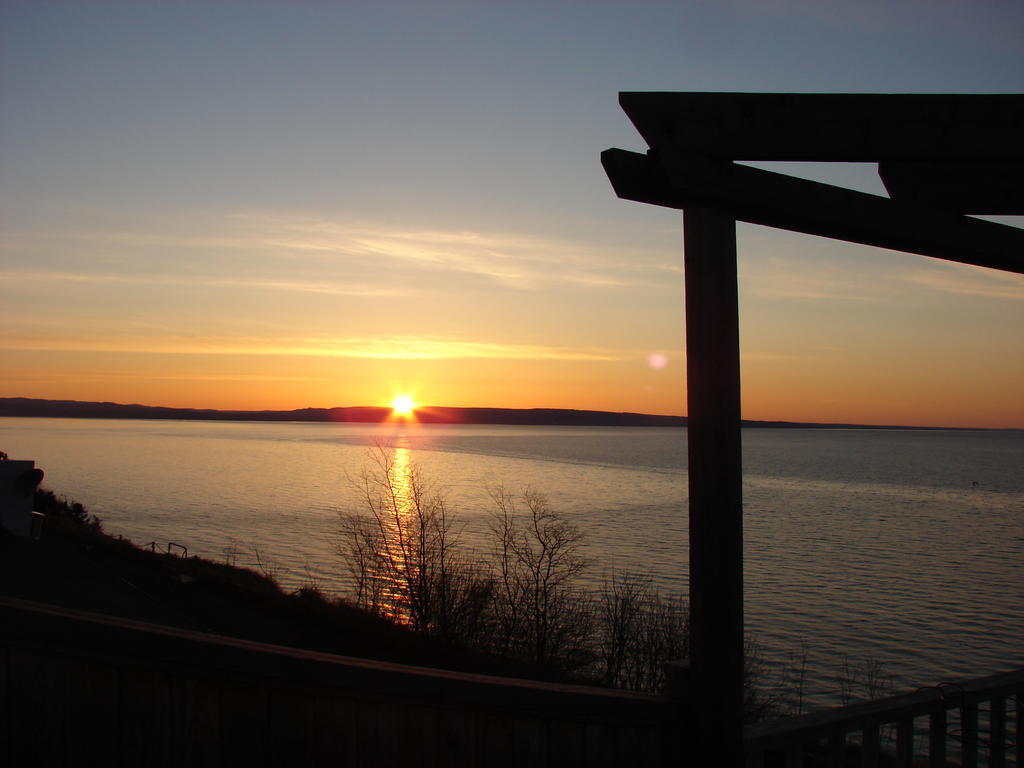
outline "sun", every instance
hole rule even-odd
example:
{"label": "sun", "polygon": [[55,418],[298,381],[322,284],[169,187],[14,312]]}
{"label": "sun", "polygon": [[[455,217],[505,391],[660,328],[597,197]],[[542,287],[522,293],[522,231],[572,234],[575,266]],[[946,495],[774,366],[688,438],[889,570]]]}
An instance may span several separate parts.
{"label": "sun", "polygon": [[416,408],[416,404],[410,396],[406,395],[399,395],[392,401],[391,406],[395,415],[405,417],[412,415]]}

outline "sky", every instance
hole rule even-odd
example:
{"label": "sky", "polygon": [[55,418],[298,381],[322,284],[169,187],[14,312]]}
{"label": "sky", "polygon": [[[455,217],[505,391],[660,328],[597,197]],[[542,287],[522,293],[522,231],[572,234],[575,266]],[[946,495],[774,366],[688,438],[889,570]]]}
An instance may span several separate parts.
{"label": "sky", "polygon": [[[890,92],[1011,93],[1024,91],[1024,4],[991,0],[635,2],[344,2],[0,1],[0,396],[92,400],[184,407],[274,409],[388,404],[399,393],[436,406],[545,407],[678,414],[686,413],[681,214],[615,198],[598,160],[604,148],[646,149],[617,103],[618,91]],[[1024,276],[742,224],[738,225],[743,416],[765,420],[1024,428]],[[784,170],[884,195],[871,166],[817,164]]]}

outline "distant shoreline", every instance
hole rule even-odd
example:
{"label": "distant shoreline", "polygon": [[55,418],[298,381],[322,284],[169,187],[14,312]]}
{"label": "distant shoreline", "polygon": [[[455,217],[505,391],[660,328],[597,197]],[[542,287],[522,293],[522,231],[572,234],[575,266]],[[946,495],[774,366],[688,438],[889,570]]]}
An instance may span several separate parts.
{"label": "distant shoreline", "polygon": [[[24,398],[0,398],[0,417],[87,418],[167,420],[286,422],[378,423],[389,422],[392,410],[385,407],[345,407],[255,411],[176,408],[105,402]],[[687,427],[687,417],[638,413],[546,408],[524,409],[459,407],[421,407],[416,411],[416,422],[426,424],[553,426]],[[858,424],[743,420],[742,426],[750,428],[778,428],[876,430],[892,429],[924,431],[1004,431],[980,428]]]}

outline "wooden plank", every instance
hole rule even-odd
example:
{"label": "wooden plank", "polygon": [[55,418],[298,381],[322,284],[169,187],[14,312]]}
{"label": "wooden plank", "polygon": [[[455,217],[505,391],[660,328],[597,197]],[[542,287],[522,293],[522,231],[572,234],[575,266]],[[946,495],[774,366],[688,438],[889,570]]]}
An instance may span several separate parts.
{"label": "wooden plank", "polygon": [[1024,163],[1003,162],[986,163],[968,162],[892,162],[879,164],[879,174],[891,198],[913,204],[961,214],[1017,215],[1024,214]]}
{"label": "wooden plank", "polygon": [[1024,96],[1017,94],[840,94],[621,92],[619,104],[651,147],[672,143],[689,146],[692,152],[723,159],[853,162],[876,162],[882,160],[1024,160],[1024,148],[1019,137],[1024,134]]}
{"label": "wooden plank", "polygon": [[314,703],[313,726],[311,738],[312,750],[316,756],[313,765],[339,767],[358,765],[356,754],[356,710],[353,702],[335,693],[318,695]]}
{"label": "wooden plank", "polygon": [[880,753],[880,733],[878,724],[874,722],[865,725],[862,729],[861,752],[861,759],[860,763],[863,768],[875,768],[879,765]]}
{"label": "wooden plank", "polygon": [[1024,687],[1017,687],[1015,694],[1015,757],[1018,768],[1024,765]]}
{"label": "wooden plank", "polygon": [[795,742],[787,747],[785,751],[785,762],[786,768],[803,768],[803,758],[804,754],[803,745],[798,742]]}
{"label": "wooden plank", "polygon": [[946,768],[946,738],[947,718],[944,706],[940,706],[929,715],[929,768]]}
{"label": "wooden plank", "polygon": [[649,156],[610,148],[601,154],[602,163],[618,197],[681,210],[693,206],[717,206],[733,212],[737,220],[830,238],[1024,274],[1024,230],[966,216],[928,210],[882,197],[740,165],[709,165],[685,154]]}
{"label": "wooden plank", "polygon": [[390,734],[395,708],[377,700],[361,700],[356,702],[355,752],[359,765],[371,765],[374,761],[379,760],[382,753],[390,747]]}
{"label": "wooden plank", "polygon": [[32,765],[44,768],[62,766],[64,757],[64,692],[60,664],[50,657],[22,648],[10,648],[9,686],[10,706],[10,766]]}
{"label": "wooden plank", "polygon": [[225,681],[221,689],[221,753],[223,765],[250,768],[267,765],[269,712],[267,691],[263,686],[230,680]]}
{"label": "wooden plank", "polygon": [[13,716],[12,705],[13,701],[9,673],[9,648],[4,644],[0,644],[0,764],[12,764],[10,732],[11,721]]}
{"label": "wooden plank", "polygon": [[845,733],[833,733],[828,736],[826,744],[826,765],[829,768],[842,768],[845,764],[845,757],[847,746],[846,737]]}
{"label": "wooden plank", "polygon": [[183,675],[175,678],[171,685],[171,711],[172,715],[171,746],[174,765],[184,768],[217,768],[221,763],[221,693],[219,684],[211,678]]}
{"label": "wooden plank", "polygon": [[5,637],[17,638],[20,643],[62,651],[68,637],[75,637],[74,653],[110,660],[159,660],[179,668],[216,669],[221,674],[239,679],[275,680],[344,691],[348,694],[399,698],[420,701],[442,701],[449,706],[491,708],[496,700],[509,711],[540,712],[557,717],[570,710],[577,717],[604,722],[644,723],[659,720],[675,705],[665,696],[577,685],[517,679],[384,662],[209,635],[0,597],[0,629]]}
{"label": "wooden plank", "polygon": [[472,711],[444,709],[439,712],[439,764],[456,768],[474,768],[479,764],[477,722],[478,714]]}
{"label": "wooden plank", "polygon": [[[636,762],[631,764],[638,766],[649,766],[653,768],[668,764],[678,765],[683,763],[684,758],[669,761],[663,747],[663,743],[657,726],[638,726],[637,730],[638,740],[636,751]],[[741,768],[741,763],[735,768]]]}
{"label": "wooden plank", "polygon": [[978,743],[979,739],[978,722],[978,704],[974,701],[966,700],[961,709],[961,729],[962,743],[961,754],[962,758],[961,763],[964,768],[977,768],[978,760]]}
{"label": "wooden plank", "polygon": [[989,768],[1004,768],[1006,751],[1006,702],[1003,696],[996,696],[991,699],[989,709],[989,726],[990,730],[989,753]]}
{"label": "wooden plank", "polygon": [[480,765],[486,768],[513,768],[527,765],[542,768],[547,765],[547,742],[544,722],[536,718],[507,715],[488,714],[481,717],[479,751]]}
{"label": "wooden plank", "polygon": [[412,706],[397,702],[376,700],[366,700],[357,703],[356,753],[359,765],[437,766],[437,742],[439,731],[437,712],[431,708]]}
{"label": "wooden plank", "polygon": [[315,723],[315,704],[314,695],[311,690],[302,688],[275,686],[268,690],[269,724],[268,734],[269,748],[269,766],[281,766],[310,765],[314,756],[312,749]]}
{"label": "wooden plank", "polygon": [[616,749],[616,729],[607,723],[591,723],[585,724],[584,736],[586,759],[587,765],[596,768],[610,768],[616,765],[615,759]]}
{"label": "wooden plank", "polygon": [[914,741],[914,720],[910,717],[902,717],[897,721],[896,728],[896,765],[900,768],[911,768],[913,763]]}
{"label": "wooden plank", "polygon": [[730,214],[716,209],[694,206],[684,211],[684,252],[686,310],[689,496],[690,676],[697,764],[711,768],[743,765],[743,598],[742,471],[740,425],[740,373],[735,221]]}
{"label": "wooden plank", "polygon": [[640,752],[640,744],[641,738],[636,727],[629,726],[616,729],[614,755],[612,763],[617,766],[628,766],[637,765]]}
{"label": "wooden plank", "polygon": [[515,765],[527,765],[542,768],[549,765],[547,761],[547,723],[539,717],[526,717],[519,716],[511,718],[513,727],[513,752],[516,760]]}
{"label": "wooden plank", "polygon": [[550,721],[548,727],[548,743],[547,756],[548,764],[560,768],[576,767],[581,768],[588,768],[589,764],[586,758],[586,753],[584,727],[582,723],[571,721],[555,719]]}
{"label": "wooden plank", "polygon": [[433,768],[441,764],[438,759],[439,719],[439,712],[436,707],[423,705],[403,705],[395,724],[397,728],[395,739],[398,746],[398,764],[405,766],[418,766],[422,768]]}
{"label": "wooden plank", "polygon": [[120,724],[119,749],[121,764],[145,766],[149,768],[158,768],[171,765],[171,735],[170,722],[171,700],[168,676],[161,670],[135,665],[126,665],[118,668],[118,717]]}
{"label": "wooden plank", "polygon": [[689,755],[689,746],[692,740],[692,731],[689,719],[690,713],[684,709],[678,707],[673,717],[655,726],[656,735],[652,736],[652,744],[658,744],[658,753],[654,759],[656,765],[670,765],[674,766],[684,764]]}
{"label": "wooden plank", "polygon": [[119,689],[119,676],[117,668],[91,659],[66,658],[61,666],[64,683],[65,728],[64,733],[65,750],[64,765],[68,768],[79,766],[86,768],[109,763],[112,755],[118,755],[119,743],[118,725]]}

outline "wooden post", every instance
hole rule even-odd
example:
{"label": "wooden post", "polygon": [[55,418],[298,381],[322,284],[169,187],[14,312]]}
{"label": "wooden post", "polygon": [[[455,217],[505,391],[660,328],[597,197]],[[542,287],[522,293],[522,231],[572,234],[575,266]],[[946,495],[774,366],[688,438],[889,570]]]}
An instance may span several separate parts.
{"label": "wooden post", "polygon": [[696,753],[693,764],[705,767],[740,768],[743,764],[743,579],[739,337],[735,217],[714,207],[686,207],[684,215],[688,420],[691,646],[692,711]]}

